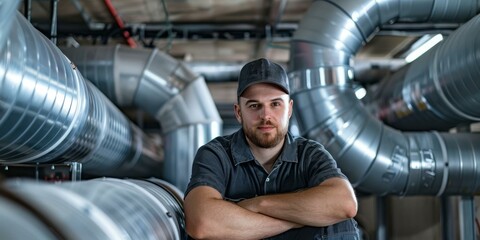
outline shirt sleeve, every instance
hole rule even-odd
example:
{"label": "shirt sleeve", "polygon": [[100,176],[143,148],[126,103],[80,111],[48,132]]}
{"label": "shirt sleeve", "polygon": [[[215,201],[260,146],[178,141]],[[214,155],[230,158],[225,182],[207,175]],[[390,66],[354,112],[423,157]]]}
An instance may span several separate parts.
{"label": "shirt sleeve", "polygon": [[189,183],[185,192],[185,196],[194,188],[200,186],[209,186],[215,189],[220,192],[222,196],[224,196],[225,190],[225,185],[224,181],[227,179],[226,172],[226,167],[228,156],[226,159],[226,154],[223,149],[216,149],[211,143],[210,145],[206,145],[199,148],[194,159],[192,170],[192,174]]}
{"label": "shirt sleeve", "polygon": [[315,142],[310,142],[306,148],[304,153],[305,163],[309,165],[307,166],[308,172],[308,183],[309,187],[316,186],[326,180],[333,177],[338,177],[342,178],[347,179],[347,178],[341,171],[337,166],[336,162],[329,152],[319,143]]}

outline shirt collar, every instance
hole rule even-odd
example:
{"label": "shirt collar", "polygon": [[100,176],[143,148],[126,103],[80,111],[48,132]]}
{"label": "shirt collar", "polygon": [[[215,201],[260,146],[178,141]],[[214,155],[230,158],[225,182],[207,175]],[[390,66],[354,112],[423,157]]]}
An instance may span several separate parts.
{"label": "shirt collar", "polygon": [[[242,163],[255,160],[253,154],[250,149],[247,142],[242,128],[234,133],[231,143],[232,156],[235,166]],[[298,162],[297,155],[297,149],[294,138],[289,131],[286,136],[285,142],[278,159],[279,161],[290,162]]]}

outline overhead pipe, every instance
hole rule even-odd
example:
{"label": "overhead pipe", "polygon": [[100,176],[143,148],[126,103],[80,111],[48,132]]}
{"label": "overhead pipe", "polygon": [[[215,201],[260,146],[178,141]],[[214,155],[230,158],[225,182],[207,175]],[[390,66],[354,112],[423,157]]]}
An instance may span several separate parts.
{"label": "overhead pipe", "polygon": [[388,78],[384,79],[376,91],[379,96],[373,102],[367,105],[373,109],[373,113],[389,125],[401,130],[448,130],[460,124],[468,124],[480,121],[480,84],[478,80],[480,76],[480,70],[479,66],[480,60],[480,21],[478,17],[467,23],[454,34],[438,44],[435,48],[420,57],[415,64],[410,64]]}
{"label": "overhead pipe", "polygon": [[477,0],[451,1],[414,1],[376,1],[372,0],[352,1],[315,1],[301,21],[291,43],[290,80],[295,107],[295,114],[301,134],[319,141],[328,149],[354,186],[361,191],[382,195],[390,194],[409,195],[477,194],[480,189],[480,167],[478,163],[480,154],[480,136],[473,134],[449,134],[434,132],[402,132],[387,126],[372,116],[355,96],[352,69],[350,61],[363,44],[369,41],[381,25],[398,21],[421,22],[462,22],[472,18],[479,7]]}
{"label": "overhead pipe", "polygon": [[57,44],[57,26],[58,4],[58,0],[51,0],[50,7],[50,12],[51,10],[50,17],[50,37],[51,41],[55,44]]}
{"label": "overhead pipe", "polygon": [[127,43],[130,47],[135,48],[137,47],[137,45],[133,38],[132,38],[130,34],[125,28],[123,21],[119,15],[117,10],[116,9],[113,5],[111,1],[112,0],[104,0],[104,2],[107,8],[114,19],[119,28],[122,32],[122,35]]}
{"label": "overhead pipe", "polygon": [[9,239],[112,239],[124,240],[145,239],[166,239],[179,240],[187,238],[185,228],[183,209],[183,194],[173,186],[163,180],[152,178],[141,180],[124,180],[109,178],[99,178],[78,182],[64,182],[55,184],[30,180],[6,180],[0,187],[0,215],[9,220],[3,222],[0,227],[2,238]]}
{"label": "overhead pipe", "polygon": [[217,83],[226,82],[238,82],[238,76],[242,67],[245,63],[232,63],[216,61],[190,61],[185,63],[192,71],[203,76],[206,82],[213,82]]}
{"label": "overhead pipe", "polygon": [[[184,63],[194,72],[202,75],[207,83],[237,82],[239,73],[245,62],[203,61],[189,61]],[[353,73],[355,77],[363,82],[378,82],[385,74],[385,72],[390,72],[399,68],[405,64],[405,61],[400,59],[392,59],[388,60],[384,59],[356,59],[353,68]],[[376,67],[372,71],[372,66]]]}
{"label": "overhead pipe", "polygon": [[80,0],[70,0],[70,2],[74,5],[75,9],[79,12],[83,20],[85,25],[86,25],[88,30],[100,30],[105,29],[106,23],[94,22],[93,18],[89,12],[88,12],[84,6],[84,3]]}
{"label": "overhead pipe", "polygon": [[7,38],[0,50],[0,163],[6,165],[16,163],[41,163],[74,162],[82,163],[83,172],[94,175],[107,176],[157,176],[162,159],[156,146],[134,125],[96,88],[85,80],[76,68],[55,45],[35,29],[19,12],[11,20],[13,26],[9,34],[4,34]]}
{"label": "overhead pipe", "polygon": [[118,106],[123,107],[135,107],[148,113],[159,121],[164,139],[165,159],[163,167],[163,178],[176,186],[181,190],[185,190],[188,183],[195,153],[198,148],[215,137],[221,134],[222,121],[203,77],[191,71],[185,64],[162,52],[157,49],[133,49],[118,45],[116,46],[88,46],[76,48],[63,48],[62,50],[76,65],[85,77],[92,81],[102,92]]}

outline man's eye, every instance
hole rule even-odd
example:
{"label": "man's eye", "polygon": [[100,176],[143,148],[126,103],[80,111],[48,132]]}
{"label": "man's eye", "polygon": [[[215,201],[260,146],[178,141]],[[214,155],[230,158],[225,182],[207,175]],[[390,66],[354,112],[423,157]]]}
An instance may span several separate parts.
{"label": "man's eye", "polygon": [[258,106],[258,104],[253,104],[249,105],[249,108],[257,108]]}
{"label": "man's eye", "polygon": [[275,106],[279,106],[282,105],[278,102],[273,102],[272,105]]}

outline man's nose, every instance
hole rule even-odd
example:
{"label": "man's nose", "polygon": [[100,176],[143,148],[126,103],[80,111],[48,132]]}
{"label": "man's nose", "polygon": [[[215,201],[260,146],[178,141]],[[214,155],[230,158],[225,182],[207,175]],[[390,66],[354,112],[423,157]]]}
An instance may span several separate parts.
{"label": "man's nose", "polygon": [[270,119],[271,117],[272,112],[271,108],[267,107],[263,107],[265,108],[262,108],[261,113],[261,117],[264,119]]}

